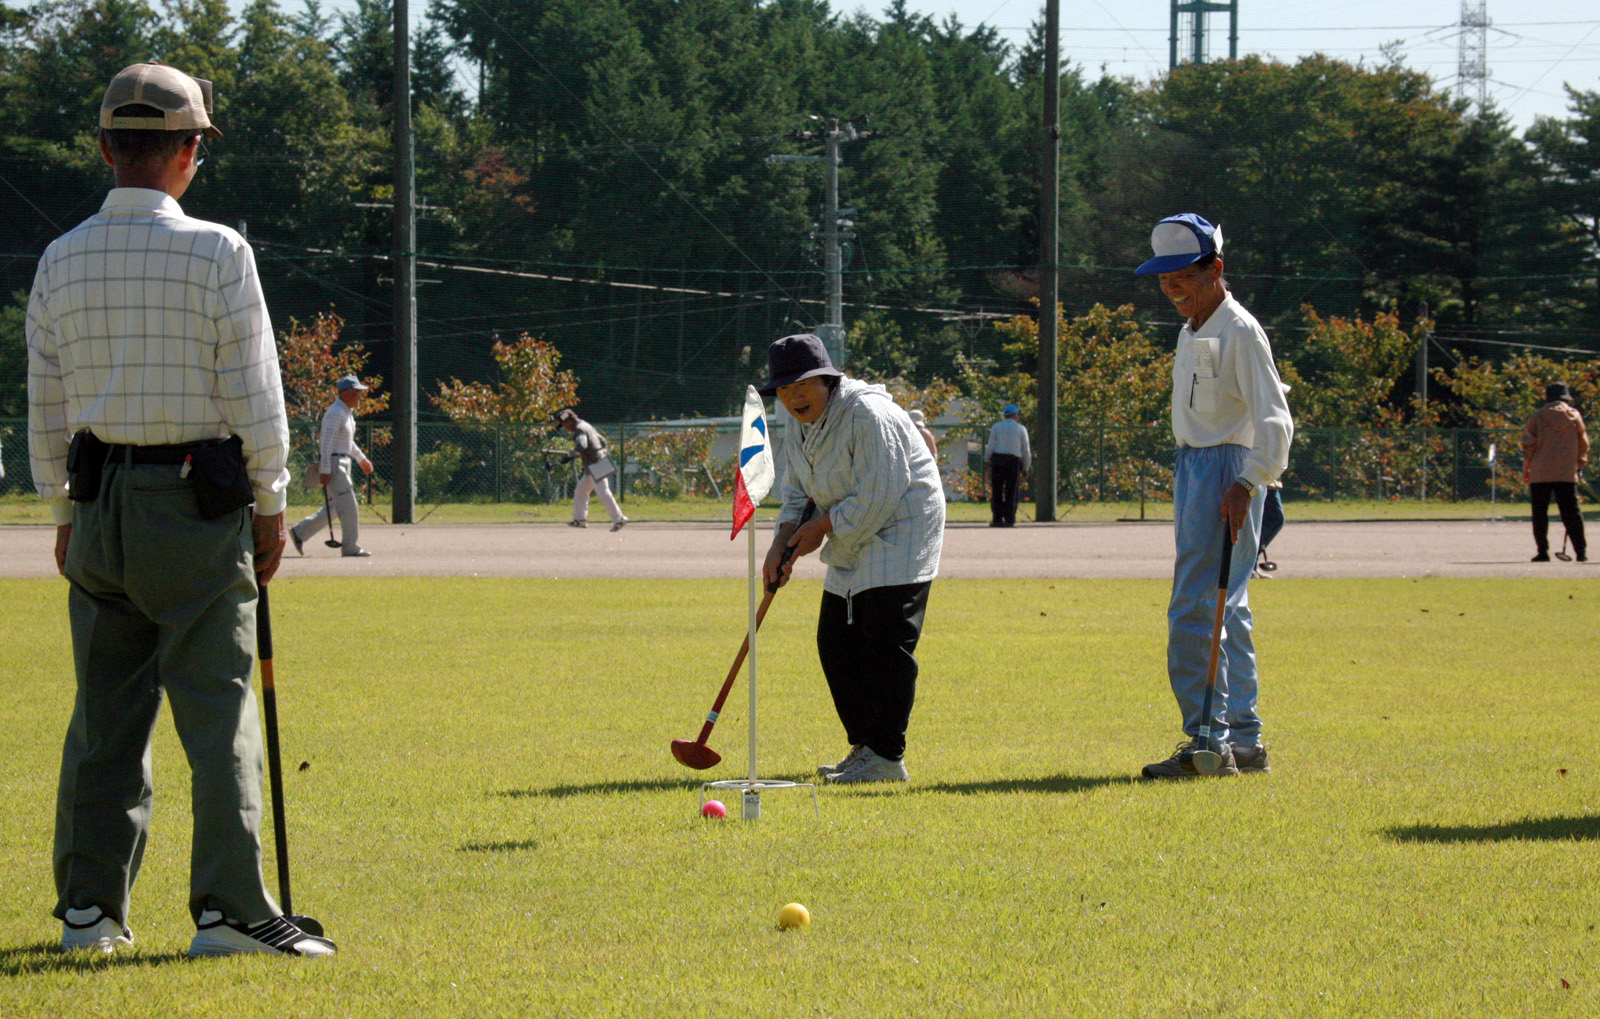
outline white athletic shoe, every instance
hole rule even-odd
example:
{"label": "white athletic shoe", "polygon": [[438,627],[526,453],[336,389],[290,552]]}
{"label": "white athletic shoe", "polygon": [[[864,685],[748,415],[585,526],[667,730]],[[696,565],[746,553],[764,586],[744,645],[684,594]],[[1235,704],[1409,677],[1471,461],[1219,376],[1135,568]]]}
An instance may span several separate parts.
{"label": "white athletic shoe", "polygon": [[829,784],[842,784],[892,781],[903,782],[908,781],[909,775],[903,760],[892,760],[882,757],[864,745],[858,758],[846,769],[827,776]]}
{"label": "white athletic shoe", "polygon": [[130,930],[104,914],[98,906],[85,909],[68,909],[63,925],[61,949],[67,951],[90,949],[106,954],[113,954],[117,948],[132,945],[133,937]]}
{"label": "white athletic shoe", "polygon": [[613,532],[621,531],[625,525],[631,521],[627,517],[614,522],[610,530]]}
{"label": "white athletic shoe", "polygon": [[255,924],[247,925],[227,920],[220,911],[206,910],[201,915],[197,932],[188,952],[189,957],[223,956],[247,953],[262,953],[311,957],[332,956],[338,951],[336,945],[328,939],[309,935],[282,916]]}
{"label": "white athletic shoe", "polygon": [[817,773],[820,777],[829,778],[848,769],[867,748],[863,745],[854,745],[844,758],[834,765],[822,765],[817,768]]}

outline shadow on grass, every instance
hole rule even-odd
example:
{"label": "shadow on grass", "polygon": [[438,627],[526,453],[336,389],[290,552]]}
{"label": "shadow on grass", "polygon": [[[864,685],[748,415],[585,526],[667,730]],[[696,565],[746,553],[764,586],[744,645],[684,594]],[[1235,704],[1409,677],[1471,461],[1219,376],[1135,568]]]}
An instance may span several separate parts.
{"label": "shadow on grass", "polygon": [[1081,793],[1104,787],[1136,784],[1136,780],[1129,776],[1084,776],[1063,774],[1059,775],[1012,779],[995,779],[965,782],[912,783],[914,792],[973,794],[998,793],[1021,793],[1062,794]]}
{"label": "shadow on grass", "polygon": [[894,783],[873,783],[832,787],[856,795],[887,795],[946,794],[972,795],[1017,793],[1030,794],[1075,794],[1112,786],[1144,784],[1129,776],[1081,776],[1064,774],[1029,778],[984,780],[965,782],[924,782],[913,779],[908,788]]}
{"label": "shadow on grass", "polygon": [[1600,840],[1600,816],[1572,817],[1529,818],[1502,824],[1445,826],[1441,825],[1396,826],[1382,830],[1382,834],[1394,841],[1449,844],[1460,843],[1512,841],[1587,841]]}
{"label": "shadow on grass", "polygon": [[479,852],[483,853],[498,852],[512,852],[531,851],[539,848],[539,844],[536,840],[527,839],[523,840],[492,842],[474,842],[466,843],[458,847],[458,852]]}
{"label": "shadow on grass", "polygon": [[[896,783],[833,787],[821,778],[802,773],[790,775],[766,775],[767,779],[788,781],[820,787],[841,788],[860,793],[954,793],[958,794],[1013,793],[1064,794],[1079,793],[1110,786],[1138,784],[1138,780],[1130,776],[1093,776],[1061,775],[1011,779],[996,779],[966,782],[922,782],[913,780],[909,788]],[[668,778],[552,786],[544,789],[513,789],[491,792],[491,796],[514,798],[562,798],[576,796],[699,789],[704,782],[716,780],[707,772],[706,778]],[[463,850],[484,849],[488,851],[522,848],[519,844],[464,845]]]}
{"label": "shadow on grass", "polygon": [[492,792],[490,796],[513,798],[560,798],[578,796],[644,792],[655,792],[698,788],[705,780],[689,777],[619,781],[604,781],[581,784],[567,784],[538,789],[511,789]]}
{"label": "shadow on grass", "polygon": [[0,977],[11,977],[50,972],[73,971],[86,971],[109,967],[142,967],[151,968],[175,963],[191,961],[185,952],[146,953],[124,949],[111,955],[88,951],[80,951],[68,953],[60,951],[59,941],[41,941],[31,945],[0,949]]}

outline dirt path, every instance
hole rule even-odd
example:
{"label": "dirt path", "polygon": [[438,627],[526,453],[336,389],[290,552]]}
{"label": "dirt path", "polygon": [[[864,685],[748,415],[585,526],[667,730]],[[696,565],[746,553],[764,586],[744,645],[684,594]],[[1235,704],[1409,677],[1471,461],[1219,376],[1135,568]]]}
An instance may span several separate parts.
{"label": "dirt path", "polygon": [[[344,559],[317,541],[307,544],[304,558],[288,551],[282,575],[576,577],[738,577],[747,569],[745,536],[730,544],[726,524],[639,521],[614,534],[602,523],[580,531],[561,524],[452,525],[362,525],[362,542],[375,554],[369,559]],[[1458,522],[1298,523],[1291,521],[1270,549],[1280,568],[1276,577],[1505,577],[1600,578],[1588,563],[1531,564],[1532,540],[1526,522]],[[954,524],[946,532],[941,577],[1170,578],[1173,563],[1171,523],[1057,523],[995,530],[979,524]],[[51,528],[40,526],[0,525],[0,577],[36,577],[54,575]],[[822,568],[813,555],[800,564],[800,576],[821,576]],[[757,539],[762,552],[769,537],[764,531]]]}

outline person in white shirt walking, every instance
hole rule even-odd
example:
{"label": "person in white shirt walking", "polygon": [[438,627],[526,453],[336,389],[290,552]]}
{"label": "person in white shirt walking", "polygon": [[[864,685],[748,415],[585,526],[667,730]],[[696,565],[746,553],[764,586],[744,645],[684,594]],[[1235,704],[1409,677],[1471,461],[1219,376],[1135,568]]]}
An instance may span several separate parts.
{"label": "person in white shirt walking", "polygon": [[55,559],[70,584],[68,603],[77,691],[63,750],[57,797],[54,872],[63,949],[111,952],[131,944],[130,897],[146,847],[152,810],[151,737],[162,703],[168,699],[193,777],[189,910],[197,928],[190,955],[253,953],[331,956],[336,946],[294,927],[263,884],[259,835],[264,748],[252,686],[259,586],[273,578],[283,550],[289,438],[278,359],[252,251],[237,231],[188,217],[178,205],[219,131],[210,123],[211,84],[158,64],[135,64],[113,77],[101,101],[99,147],[116,180],[100,211],[50,244],[39,263],[27,308],[30,461],[35,485],[56,521]]}
{"label": "person in white shirt walking", "polygon": [[[1266,486],[1285,471],[1294,425],[1266,334],[1252,316],[1229,294],[1223,274],[1222,230],[1196,214],[1188,213],[1162,219],[1151,232],[1154,257],[1136,268],[1137,275],[1158,274],[1161,290],[1185,320],[1178,338],[1173,370],[1172,425],[1178,448],[1173,483],[1176,558],[1169,612],[1168,668],[1170,684],[1181,710],[1185,739],[1171,757],[1143,768],[1146,778],[1189,778],[1198,774],[1191,760],[1195,750],[1208,750],[1221,756],[1220,774],[1270,771],[1258,709],[1258,680],[1247,586],[1257,556]],[[1225,529],[1232,539],[1223,634],[1210,720],[1202,718]],[[1201,727],[1209,726],[1211,747],[1199,745]]]}
{"label": "person in white shirt walking", "polygon": [[366,557],[372,554],[360,545],[359,505],[351,469],[351,462],[358,463],[365,475],[372,475],[374,467],[355,441],[355,415],[368,388],[354,375],[346,375],[336,382],[337,397],[324,413],[320,430],[319,482],[325,493],[324,506],[292,527],[289,534],[297,552],[303,555],[303,542],[328,526],[330,504],[339,517],[342,555],[346,557]]}
{"label": "person in white shirt walking", "polygon": [[1021,480],[1031,471],[1031,450],[1028,432],[1020,421],[1020,408],[1015,404],[1008,404],[1002,409],[1003,418],[992,426],[983,457],[990,476],[991,500],[991,527],[1014,527]]}

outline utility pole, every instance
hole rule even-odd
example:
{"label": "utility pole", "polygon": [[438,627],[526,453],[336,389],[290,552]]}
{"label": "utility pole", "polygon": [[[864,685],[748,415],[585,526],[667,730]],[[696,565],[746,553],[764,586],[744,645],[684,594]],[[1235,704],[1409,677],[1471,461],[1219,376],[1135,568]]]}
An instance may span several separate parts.
{"label": "utility pole", "polygon": [[413,524],[416,483],[417,435],[416,254],[414,149],[412,131],[408,0],[394,0],[393,14],[394,226],[393,363],[394,367],[392,517],[396,524]]}
{"label": "utility pole", "polygon": [[1038,334],[1037,414],[1035,423],[1036,451],[1033,485],[1036,504],[1035,519],[1039,522],[1055,522],[1058,485],[1058,387],[1057,370],[1059,303],[1058,231],[1059,227],[1059,0],[1046,0],[1043,130],[1041,143],[1040,203],[1041,235]]}
{"label": "utility pole", "polygon": [[[825,321],[815,327],[816,333],[823,342],[835,367],[843,368],[848,357],[842,307],[842,260],[841,241],[854,237],[852,217],[857,210],[839,207],[839,167],[842,161],[840,147],[842,142],[860,140],[871,136],[871,132],[857,130],[851,123],[834,120],[822,137],[826,145],[826,156],[811,156],[776,154],[767,156],[768,163],[822,163],[826,168],[823,219],[818,235],[823,245],[824,273]],[[816,134],[805,132],[800,135],[801,140],[815,140]]]}
{"label": "utility pole", "polygon": [[[1431,338],[1431,325],[1428,321],[1429,308],[1426,301],[1420,303],[1418,324],[1423,328],[1423,334],[1419,343],[1416,358],[1416,385],[1418,397],[1418,413],[1419,423],[1424,423],[1426,419],[1427,404],[1428,348]],[[1427,498],[1427,479],[1428,447],[1425,439],[1423,446],[1419,498],[1425,502]]]}
{"label": "utility pole", "polygon": [[835,366],[842,369],[845,363],[845,331],[842,320],[842,264],[839,241],[838,212],[839,163],[840,157],[838,126],[836,122],[826,135],[827,153],[825,161],[826,179],[822,237],[824,245],[825,293],[825,321],[819,330],[820,336]]}

